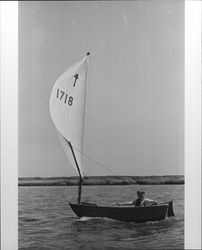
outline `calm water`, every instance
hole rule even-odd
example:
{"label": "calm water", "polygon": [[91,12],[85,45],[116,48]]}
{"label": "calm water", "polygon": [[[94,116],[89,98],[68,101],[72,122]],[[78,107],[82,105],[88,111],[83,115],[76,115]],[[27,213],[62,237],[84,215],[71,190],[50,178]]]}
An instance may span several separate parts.
{"label": "calm water", "polygon": [[159,201],[165,201],[174,200],[174,208],[176,216],[168,218],[164,221],[143,223],[139,224],[122,222],[108,219],[92,219],[84,218],[80,220],[76,217],[68,205],[68,201],[76,201],[77,187],[19,187],[19,249],[39,250],[48,249],[52,250],[69,249],[184,249],[184,185],[150,185],[145,186],[131,185],[129,186],[87,186],[83,187],[83,200],[95,202],[99,204],[106,204],[134,199],[138,188],[144,188],[148,198],[156,199]]}

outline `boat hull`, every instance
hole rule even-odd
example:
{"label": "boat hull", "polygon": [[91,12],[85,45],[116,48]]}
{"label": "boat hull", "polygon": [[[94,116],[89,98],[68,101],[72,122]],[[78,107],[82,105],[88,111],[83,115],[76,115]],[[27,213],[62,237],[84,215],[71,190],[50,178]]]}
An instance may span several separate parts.
{"label": "boat hull", "polygon": [[144,207],[119,206],[100,206],[88,204],[75,204],[69,203],[70,206],[74,212],[79,218],[84,217],[102,217],[114,219],[122,221],[141,223],[139,222],[155,221],[162,220],[166,218],[168,210],[168,203],[163,204],[159,205]]}

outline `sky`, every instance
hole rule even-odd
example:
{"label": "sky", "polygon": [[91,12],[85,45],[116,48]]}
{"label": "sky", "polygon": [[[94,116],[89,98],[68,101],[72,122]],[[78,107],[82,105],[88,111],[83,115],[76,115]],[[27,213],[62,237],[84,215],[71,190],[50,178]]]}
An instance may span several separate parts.
{"label": "sky", "polygon": [[107,171],[94,162],[85,157],[83,169],[86,175],[169,175],[184,174],[184,5],[183,1],[84,1],[44,2],[19,2],[19,172],[19,177],[27,177],[74,176],[78,174],[68,160],[60,143],[49,112],[49,99],[52,88],[57,78],[72,64],[81,60],[87,52],[91,52],[88,74],[85,144],[84,153],[112,171]]}

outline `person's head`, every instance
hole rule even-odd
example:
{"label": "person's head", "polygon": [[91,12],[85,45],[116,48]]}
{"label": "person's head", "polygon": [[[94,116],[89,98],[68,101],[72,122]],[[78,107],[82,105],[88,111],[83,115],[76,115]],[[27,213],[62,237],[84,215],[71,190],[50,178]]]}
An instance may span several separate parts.
{"label": "person's head", "polygon": [[138,198],[141,200],[143,200],[145,196],[145,191],[141,190],[138,190],[137,193]]}

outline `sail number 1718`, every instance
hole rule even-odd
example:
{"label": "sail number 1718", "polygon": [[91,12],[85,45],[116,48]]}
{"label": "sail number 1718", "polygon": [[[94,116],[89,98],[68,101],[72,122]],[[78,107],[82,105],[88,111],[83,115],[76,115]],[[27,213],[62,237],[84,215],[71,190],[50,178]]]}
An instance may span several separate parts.
{"label": "sail number 1718", "polygon": [[57,91],[56,95],[57,99],[62,100],[60,101],[64,101],[65,105],[66,103],[70,106],[72,106],[73,102],[73,97],[68,95],[68,94],[63,91],[59,89],[57,89]]}

